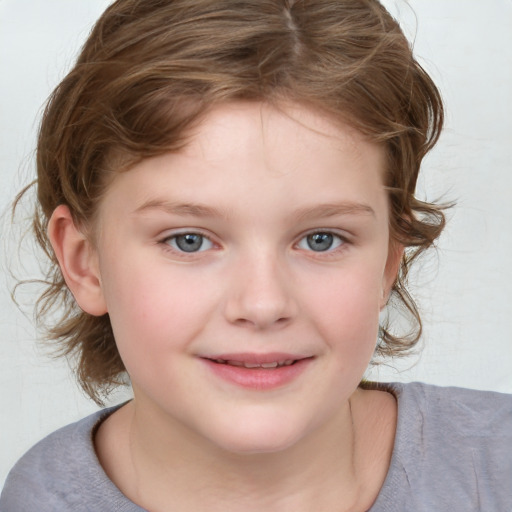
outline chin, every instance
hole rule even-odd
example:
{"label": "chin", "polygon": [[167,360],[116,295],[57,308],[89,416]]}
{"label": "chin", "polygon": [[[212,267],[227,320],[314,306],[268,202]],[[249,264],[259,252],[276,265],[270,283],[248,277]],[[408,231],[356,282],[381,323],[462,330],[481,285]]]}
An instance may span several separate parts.
{"label": "chin", "polygon": [[259,418],[258,420],[250,422],[246,421],[239,421],[234,424],[229,425],[220,432],[215,437],[211,436],[212,432],[210,430],[210,439],[222,449],[233,454],[244,455],[268,454],[281,452],[290,448],[299,442],[305,437],[306,432],[298,427],[297,423],[294,424],[291,419],[279,418],[272,418],[266,422]]}

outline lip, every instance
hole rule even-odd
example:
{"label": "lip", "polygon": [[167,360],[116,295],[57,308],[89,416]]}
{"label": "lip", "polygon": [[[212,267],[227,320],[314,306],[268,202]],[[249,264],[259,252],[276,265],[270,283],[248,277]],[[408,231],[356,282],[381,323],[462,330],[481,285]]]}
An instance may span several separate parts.
{"label": "lip", "polygon": [[[199,357],[214,375],[234,385],[253,390],[270,390],[282,387],[290,383],[300,376],[312,362],[314,358],[310,356],[286,353],[268,353],[264,354],[248,353],[233,353],[229,354],[218,354]],[[275,367],[262,367],[259,365],[267,365],[284,362],[284,365]],[[224,363],[218,361],[227,361],[235,363],[236,365]],[[253,368],[246,368],[244,364],[257,366]]]}

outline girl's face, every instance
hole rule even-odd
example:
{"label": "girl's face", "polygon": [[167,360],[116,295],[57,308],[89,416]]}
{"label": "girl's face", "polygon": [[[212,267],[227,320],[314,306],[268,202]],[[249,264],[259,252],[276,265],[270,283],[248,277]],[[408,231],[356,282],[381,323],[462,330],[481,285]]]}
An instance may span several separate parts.
{"label": "girl's face", "polygon": [[377,337],[379,312],[385,303],[396,272],[400,253],[389,249],[388,202],[383,184],[385,159],[383,148],[365,140],[359,133],[303,106],[290,106],[280,111],[262,103],[232,103],[217,108],[204,119],[184,151],[148,159],[115,179],[100,205],[97,247],[101,288],[121,356],[133,383],[136,410],[196,439],[240,454],[283,450],[333,423],[356,388],[373,354]]}

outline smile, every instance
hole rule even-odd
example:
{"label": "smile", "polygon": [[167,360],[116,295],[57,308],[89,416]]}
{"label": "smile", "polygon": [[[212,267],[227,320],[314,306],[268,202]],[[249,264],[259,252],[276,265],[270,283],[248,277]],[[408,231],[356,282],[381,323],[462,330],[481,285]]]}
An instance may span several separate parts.
{"label": "smile", "polygon": [[218,356],[200,357],[215,378],[239,387],[260,391],[270,390],[283,387],[298,379],[307,369],[316,358],[310,356],[283,354],[272,353],[274,354],[219,354]]}
{"label": "smile", "polygon": [[262,363],[250,362],[233,360],[215,359],[214,362],[221,364],[225,364],[237,367],[243,367],[249,369],[272,369],[281,367],[285,366],[289,366],[293,364],[298,360],[294,359],[289,359],[282,361],[277,361]]}

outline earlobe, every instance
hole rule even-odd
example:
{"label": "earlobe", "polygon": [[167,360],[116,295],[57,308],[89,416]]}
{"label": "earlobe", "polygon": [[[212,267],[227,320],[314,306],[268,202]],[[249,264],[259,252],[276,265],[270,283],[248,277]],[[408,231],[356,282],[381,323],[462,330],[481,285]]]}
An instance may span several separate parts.
{"label": "earlobe", "polygon": [[389,248],[388,257],[383,277],[381,301],[380,306],[381,311],[386,306],[394,283],[398,274],[404,251],[404,245],[391,241]]}
{"label": "earlobe", "polygon": [[82,310],[94,316],[100,316],[106,313],[107,309],[102,289],[97,254],[84,233],[75,225],[69,209],[66,205],[59,205],[53,212],[48,225],[48,235],[57,258],[64,278],[68,287]]}

